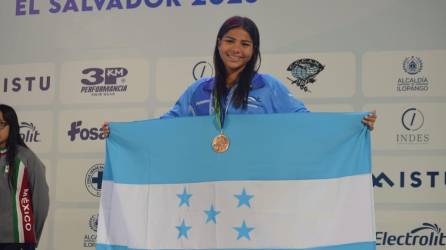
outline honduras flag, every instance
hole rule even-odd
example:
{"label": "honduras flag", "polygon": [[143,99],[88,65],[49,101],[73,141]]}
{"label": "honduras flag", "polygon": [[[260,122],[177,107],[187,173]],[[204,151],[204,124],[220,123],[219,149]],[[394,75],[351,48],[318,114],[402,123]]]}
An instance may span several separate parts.
{"label": "honduras flag", "polygon": [[270,249],[303,250],[375,250],[375,233],[370,151],[370,136],[367,127],[360,122],[365,113],[295,113],[291,114],[250,115],[232,115],[227,118],[224,131],[230,140],[230,147],[226,153],[215,153],[211,147],[212,139],[219,133],[213,116],[180,118],[165,120],[152,120],[110,124],[111,133],[106,146],[106,164],[103,179],[96,249],[103,250],[166,250],[189,249],[212,250]]}

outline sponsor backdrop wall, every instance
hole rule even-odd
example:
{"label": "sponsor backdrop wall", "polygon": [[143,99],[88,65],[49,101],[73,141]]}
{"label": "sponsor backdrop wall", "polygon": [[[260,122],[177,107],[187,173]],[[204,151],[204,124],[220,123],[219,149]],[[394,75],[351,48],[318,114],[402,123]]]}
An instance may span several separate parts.
{"label": "sponsor backdrop wall", "polygon": [[[51,210],[39,249],[91,249],[95,246],[97,216],[103,166],[104,138],[100,126],[103,121],[126,121],[156,117],[168,110],[182,92],[194,79],[213,75],[212,56],[215,36],[220,25],[227,17],[237,14],[251,17],[258,24],[261,34],[262,72],[273,74],[284,82],[295,96],[303,100],[312,111],[377,111],[379,118],[372,138],[378,249],[446,249],[446,241],[446,74],[446,0],[380,0],[374,1],[356,0],[152,0],[9,0],[0,2],[0,102],[10,104],[18,110],[23,138],[44,161],[51,190]],[[305,64],[316,74],[308,77],[298,73]]]}

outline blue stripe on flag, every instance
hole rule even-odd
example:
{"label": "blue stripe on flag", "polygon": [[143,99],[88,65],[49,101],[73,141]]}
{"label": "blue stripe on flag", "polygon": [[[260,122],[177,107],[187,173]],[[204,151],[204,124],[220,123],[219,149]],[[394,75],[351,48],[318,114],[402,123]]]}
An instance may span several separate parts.
{"label": "blue stripe on flag", "polygon": [[226,153],[214,153],[211,147],[211,140],[219,133],[214,116],[176,118],[165,120],[152,120],[110,124],[111,133],[106,145],[106,165],[103,180],[111,180],[116,183],[145,184],[188,183],[227,180],[292,180],[336,178],[367,173],[371,172],[370,149],[370,139],[367,127],[360,122],[366,113],[293,113],[288,114],[252,115],[229,115],[225,124],[225,134],[230,138],[230,147]]}
{"label": "blue stripe on flag", "polygon": [[[224,248],[206,249],[189,249],[192,250],[375,250],[376,246],[375,242],[363,242],[361,243],[356,243],[340,245],[309,248],[234,248],[228,249]],[[130,248],[123,246],[119,246],[100,244],[96,244],[96,250],[153,250],[151,249],[144,249]],[[179,249],[161,249],[164,250],[181,250]]]}

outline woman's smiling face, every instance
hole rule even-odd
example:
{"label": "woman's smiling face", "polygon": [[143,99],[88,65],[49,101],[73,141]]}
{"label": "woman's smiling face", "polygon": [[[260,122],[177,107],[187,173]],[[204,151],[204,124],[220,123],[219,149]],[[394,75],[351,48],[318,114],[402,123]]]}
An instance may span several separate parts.
{"label": "woman's smiling face", "polygon": [[237,73],[241,72],[246,65],[251,59],[253,54],[253,43],[251,38],[248,32],[246,32],[242,27],[238,27],[230,30],[219,40],[218,44],[218,48],[220,56],[226,68],[227,74]]}

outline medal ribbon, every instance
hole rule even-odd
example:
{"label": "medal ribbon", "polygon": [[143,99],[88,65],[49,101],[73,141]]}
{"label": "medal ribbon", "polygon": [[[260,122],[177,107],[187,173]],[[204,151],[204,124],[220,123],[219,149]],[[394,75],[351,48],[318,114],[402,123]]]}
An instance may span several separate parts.
{"label": "medal ribbon", "polygon": [[221,105],[217,96],[216,91],[214,91],[213,96],[214,94],[213,102],[213,106],[215,111],[217,123],[219,127],[220,131],[222,131],[224,122],[224,117],[222,117],[221,112]]}
{"label": "medal ribbon", "polygon": [[220,98],[217,94],[215,90],[213,92],[213,105],[216,116],[217,123],[220,129],[221,133],[223,133],[224,124],[227,113],[229,108],[232,103],[232,98],[236,89],[238,85],[234,85],[230,90],[227,96],[225,104],[221,103]]}

